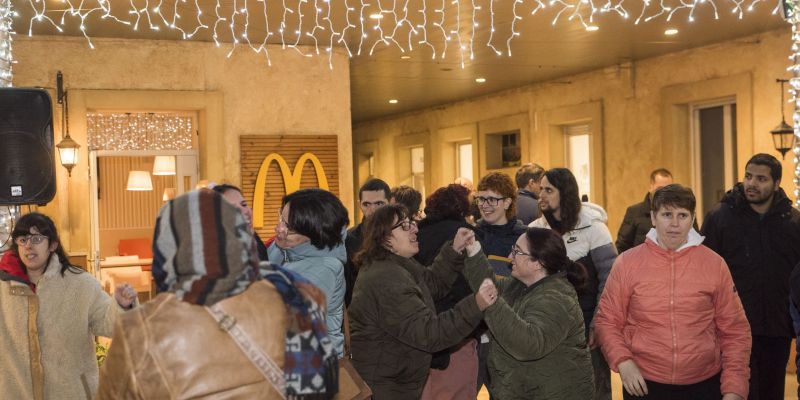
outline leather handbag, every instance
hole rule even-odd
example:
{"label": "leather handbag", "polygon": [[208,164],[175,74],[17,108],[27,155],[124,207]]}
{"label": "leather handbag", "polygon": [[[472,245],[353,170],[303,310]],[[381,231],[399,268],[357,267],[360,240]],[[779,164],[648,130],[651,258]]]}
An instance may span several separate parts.
{"label": "leather handbag", "polygon": [[366,383],[360,376],[353,366],[350,360],[351,356],[350,349],[350,334],[348,313],[345,307],[343,318],[343,326],[345,341],[345,354],[343,358],[339,360],[339,392],[334,396],[334,400],[366,400],[372,398],[372,391]]}

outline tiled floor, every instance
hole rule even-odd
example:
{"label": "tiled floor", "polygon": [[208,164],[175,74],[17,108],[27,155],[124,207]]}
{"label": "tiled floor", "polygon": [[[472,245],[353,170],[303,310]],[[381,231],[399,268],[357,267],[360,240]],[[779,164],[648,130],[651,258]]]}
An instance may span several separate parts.
{"label": "tiled floor", "polygon": [[[786,378],[785,393],[785,400],[794,400],[798,399],[797,394],[798,385],[796,376],[794,375],[787,374]],[[622,386],[618,374],[612,372],[612,400],[622,400]],[[483,387],[476,400],[489,400],[488,392]]]}

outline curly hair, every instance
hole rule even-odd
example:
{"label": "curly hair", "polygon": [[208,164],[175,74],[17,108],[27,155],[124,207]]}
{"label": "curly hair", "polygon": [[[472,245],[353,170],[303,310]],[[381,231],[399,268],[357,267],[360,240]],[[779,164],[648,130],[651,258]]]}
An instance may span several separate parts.
{"label": "curly hair", "polygon": [[516,206],[515,204],[517,191],[514,182],[509,175],[499,172],[492,172],[482,177],[477,187],[477,191],[493,191],[501,195],[502,197],[511,199],[511,203],[509,207],[506,211],[506,218],[510,220],[516,216]]}
{"label": "curly hair", "polygon": [[[581,207],[581,203],[578,184],[572,172],[566,168],[554,168],[545,172],[545,176],[550,184],[559,191],[560,201],[559,207],[560,207],[562,234],[574,229],[578,222]],[[544,213],[548,220],[553,216],[549,213]]]}
{"label": "curly hair", "polygon": [[469,190],[464,186],[457,184],[451,184],[445,187],[442,187],[433,192],[426,200],[425,215],[438,218],[456,220],[462,220],[470,213]]}
{"label": "curly hair", "polygon": [[359,269],[367,266],[374,261],[385,259],[391,252],[388,248],[390,239],[395,221],[401,221],[410,217],[406,208],[401,204],[391,204],[379,208],[369,217],[364,220],[363,224],[363,240],[361,250],[354,256],[354,262]]}

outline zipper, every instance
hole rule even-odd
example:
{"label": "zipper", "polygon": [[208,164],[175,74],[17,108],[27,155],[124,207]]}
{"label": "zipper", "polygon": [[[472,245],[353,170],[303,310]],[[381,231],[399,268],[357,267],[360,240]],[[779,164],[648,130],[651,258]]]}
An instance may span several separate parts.
{"label": "zipper", "polygon": [[670,258],[670,300],[669,309],[672,340],[672,367],[671,384],[675,384],[675,379],[677,364],[677,342],[675,320],[674,302],[675,296],[674,289],[675,291],[675,266],[674,262],[675,254],[671,251]]}

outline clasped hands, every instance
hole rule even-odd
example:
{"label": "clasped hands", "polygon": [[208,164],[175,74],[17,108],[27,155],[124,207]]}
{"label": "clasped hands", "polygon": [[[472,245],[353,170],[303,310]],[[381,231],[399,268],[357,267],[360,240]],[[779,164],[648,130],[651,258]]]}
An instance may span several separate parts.
{"label": "clasped hands", "polygon": [[[453,242],[453,250],[460,253],[466,250],[469,256],[475,255],[480,249],[480,244],[475,238],[475,233],[471,229],[465,228],[460,228],[455,235]],[[479,309],[483,311],[497,301],[498,295],[498,291],[492,279],[486,278],[482,283],[475,295],[476,301]]]}

